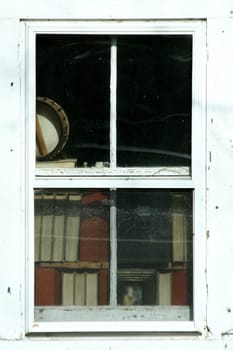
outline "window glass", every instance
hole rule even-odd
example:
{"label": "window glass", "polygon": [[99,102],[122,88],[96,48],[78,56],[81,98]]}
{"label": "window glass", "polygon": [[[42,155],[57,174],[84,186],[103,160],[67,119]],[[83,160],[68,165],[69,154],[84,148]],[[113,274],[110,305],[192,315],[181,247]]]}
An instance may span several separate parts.
{"label": "window glass", "polygon": [[[125,305],[131,304],[144,305],[192,305],[192,264],[192,195],[191,191],[183,192],[170,191],[146,190],[137,189],[135,190],[119,190],[117,193],[117,221],[118,225],[117,244],[118,284],[118,303]],[[180,290],[180,295],[173,290],[179,286]],[[177,302],[180,296],[180,303]]]}
{"label": "window glass", "polygon": [[[84,308],[103,308],[109,306],[115,309],[125,307],[130,312],[130,306],[180,306],[178,313],[168,314],[171,319],[191,319],[192,297],[192,191],[158,190],[149,189],[89,190],[50,190],[35,190],[35,305],[39,307],[58,306],[64,311],[64,307],[69,306]],[[64,314],[58,319],[57,313],[51,315],[52,320],[66,320]],[[44,316],[39,312],[39,318]]]}
{"label": "window glass", "polygon": [[73,305],[88,306],[107,305],[109,302],[109,287],[108,283],[109,275],[109,259],[110,255],[109,242],[109,216],[108,191],[97,191],[37,190],[35,193],[35,266],[35,305]]}
{"label": "window glass", "polygon": [[192,35],[138,35],[112,37],[83,35],[38,35],[36,57],[36,83],[37,105],[36,126],[38,167],[42,160],[58,160],[70,158],[76,160],[66,166],[89,167],[126,167],[191,166],[191,127],[192,65]]}
{"label": "window glass", "polygon": [[76,168],[73,172],[62,169],[36,171],[34,182],[34,255],[35,273],[34,318],[35,322],[72,321],[187,321],[193,319],[193,199],[194,195],[193,180],[182,175],[191,175],[192,131],[192,100],[192,80],[193,60],[192,35],[163,34],[132,35],[36,34],[36,95],[35,132],[36,167],[49,168]]}
{"label": "window glass", "polygon": [[[51,142],[55,150],[53,153],[48,149],[44,154],[40,152],[36,155],[38,160],[45,160],[69,158],[74,158],[78,160],[78,166],[92,165],[101,160],[109,163],[109,122],[110,100],[109,96],[110,92],[110,47],[109,38],[85,36],[37,35],[36,68],[36,91],[37,97],[44,97],[37,108],[37,116],[41,125],[42,135],[46,144]],[[64,119],[64,115],[59,116],[58,112],[62,107],[67,117],[69,125],[69,134],[66,141],[62,135],[67,133],[67,124],[58,126],[55,121]],[[47,125],[42,124],[43,120],[43,115],[46,120],[51,120],[53,133],[46,135]],[[62,138],[65,142],[58,144],[56,134],[58,139]],[[42,104],[46,106],[46,111],[43,110]],[[42,141],[37,139],[37,146]],[[58,107],[53,103],[58,103]]]}
{"label": "window glass", "polygon": [[117,158],[119,166],[155,166],[182,165],[190,166],[191,152],[191,110],[192,54],[192,36],[126,36],[118,38],[117,73],[117,119],[118,123],[117,135],[118,149]]}

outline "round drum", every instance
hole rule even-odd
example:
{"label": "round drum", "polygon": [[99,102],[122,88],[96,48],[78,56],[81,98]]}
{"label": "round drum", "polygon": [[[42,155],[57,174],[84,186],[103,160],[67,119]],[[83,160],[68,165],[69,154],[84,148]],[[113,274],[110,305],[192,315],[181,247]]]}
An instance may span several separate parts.
{"label": "round drum", "polygon": [[36,102],[36,156],[37,160],[50,160],[54,159],[59,158],[60,154],[64,147],[68,139],[69,133],[69,122],[67,116],[62,107],[52,100],[48,98],[42,97],[37,97]]}

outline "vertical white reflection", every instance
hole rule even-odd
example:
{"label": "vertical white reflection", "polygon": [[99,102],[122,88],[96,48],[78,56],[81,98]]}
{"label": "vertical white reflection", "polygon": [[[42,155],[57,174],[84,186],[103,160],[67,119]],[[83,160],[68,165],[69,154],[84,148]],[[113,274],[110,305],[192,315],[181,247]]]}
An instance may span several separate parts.
{"label": "vertical white reflection", "polygon": [[111,71],[110,84],[110,163],[112,168],[116,168],[116,137],[117,133],[116,126],[116,109],[117,103],[116,99],[117,93],[117,40],[116,38],[112,38],[111,45],[111,68],[110,73]]}
{"label": "vertical white reflection", "polygon": [[116,189],[111,189],[110,192],[110,249],[111,253],[110,262],[110,305],[114,308],[117,304],[117,217],[116,196]]}

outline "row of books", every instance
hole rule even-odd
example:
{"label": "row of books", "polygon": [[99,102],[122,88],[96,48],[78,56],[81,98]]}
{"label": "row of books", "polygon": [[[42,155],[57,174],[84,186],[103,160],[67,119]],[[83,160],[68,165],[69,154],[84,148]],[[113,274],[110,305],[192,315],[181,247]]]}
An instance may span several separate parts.
{"label": "row of books", "polygon": [[[44,306],[51,305],[62,305],[95,306],[108,305],[109,286],[107,269],[103,269],[96,271],[74,272],[60,271],[54,268],[40,268],[36,268],[35,277],[35,305],[40,305]],[[123,282],[124,291],[118,300],[119,305],[188,305],[187,270],[182,270],[159,272],[154,271],[150,276],[153,276],[153,279],[148,280],[146,272],[144,273],[145,281],[141,276],[141,283],[135,283],[135,274],[129,270],[128,275],[129,279]]]}
{"label": "row of books", "polygon": [[107,198],[101,193],[94,193],[86,196],[82,196],[77,193],[45,193],[35,193],[35,261],[47,262],[52,261],[56,262],[63,261],[107,261],[109,252],[108,221],[104,210],[101,206],[101,202]]}
{"label": "row of books", "polygon": [[173,305],[188,305],[188,297],[187,290],[188,292],[187,269],[177,270],[158,271],[155,269],[124,269],[118,271],[118,304],[123,305],[162,305],[166,306]]}
{"label": "row of books", "polygon": [[35,305],[41,305],[45,306],[52,305],[71,305],[88,306],[107,305],[108,299],[108,269],[102,269],[98,271],[72,272],[66,272],[53,268],[44,268],[38,267],[35,272]]}
{"label": "row of books", "polygon": [[188,298],[187,291],[188,293],[187,284],[187,270],[175,270],[177,271],[161,272],[157,272],[157,279],[156,302],[157,305],[188,305]]}
{"label": "row of books", "polygon": [[[108,199],[104,192],[99,191],[86,195],[82,195],[78,193],[50,193],[48,192],[35,194],[35,261],[39,262],[86,261],[108,261],[109,257],[109,221],[106,206],[101,204]],[[131,224],[124,234],[124,227],[119,227],[119,237],[118,258],[120,262],[124,263],[135,258],[135,254],[139,262],[143,259],[160,262],[166,260],[163,262],[186,262],[189,257],[188,247],[189,225],[187,216],[184,211],[182,203],[183,199],[182,195],[174,195],[173,201],[172,224],[169,224],[167,238],[163,238],[164,232],[164,227],[161,227],[161,241],[154,231],[155,239],[151,244],[151,234],[149,234],[152,228],[149,221],[141,244],[140,238],[144,232],[137,232],[137,227],[133,230],[135,225],[134,218],[127,217],[128,222],[134,222],[134,226]],[[128,229],[131,229],[132,233],[129,237]],[[153,220],[154,226],[157,220]]]}

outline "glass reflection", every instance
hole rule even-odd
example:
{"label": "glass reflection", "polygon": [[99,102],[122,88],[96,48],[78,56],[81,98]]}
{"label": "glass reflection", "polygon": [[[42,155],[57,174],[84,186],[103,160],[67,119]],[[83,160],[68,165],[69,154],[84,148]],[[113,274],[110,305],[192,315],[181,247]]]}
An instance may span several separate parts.
{"label": "glass reflection", "polygon": [[156,36],[129,36],[119,37],[117,41],[118,50],[117,67],[117,123],[118,131],[117,138],[118,150],[117,154],[118,166],[132,167],[141,166],[190,166],[191,152],[191,109],[192,79],[192,36],[161,36]]}
{"label": "glass reflection", "polygon": [[35,305],[65,305],[90,306],[107,305],[109,302],[109,261],[110,257],[109,246],[109,213],[108,200],[109,192],[106,190],[82,190],[78,191],[56,190],[37,190],[35,193]]}
{"label": "glass reflection", "polygon": [[123,305],[192,305],[192,191],[186,191],[131,190],[119,190],[117,194],[117,214],[118,232],[117,257],[118,269],[117,273],[118,281],[118,304]]}

